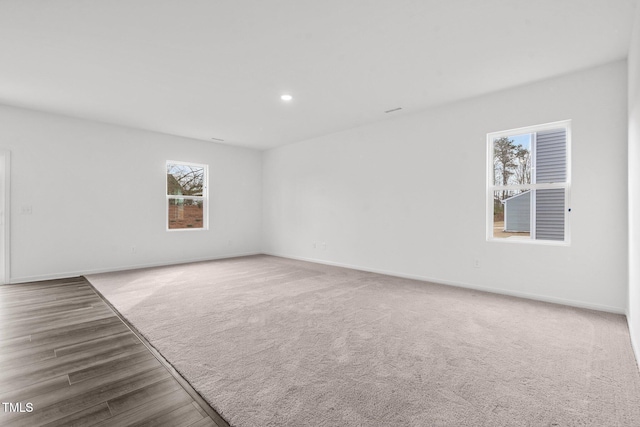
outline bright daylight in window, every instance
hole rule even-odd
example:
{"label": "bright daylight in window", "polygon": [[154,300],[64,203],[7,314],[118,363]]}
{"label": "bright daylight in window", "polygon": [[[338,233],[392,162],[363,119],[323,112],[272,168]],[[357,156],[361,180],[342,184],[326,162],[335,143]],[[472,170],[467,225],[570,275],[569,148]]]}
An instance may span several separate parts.
{"label": "bright daylight in window", "polygon": [[167,230],[192,229],[207,229],[208,225],[207,198],[207,166],[180,162],[167,161],[167,184],[166,188],[167,206]]}
{"label": "bright daylight in window", "polygon": [[487,234],[489,240],[529,242],[569,243],[570,137],[570,120],[506,131],[487,134],[488,153]]}

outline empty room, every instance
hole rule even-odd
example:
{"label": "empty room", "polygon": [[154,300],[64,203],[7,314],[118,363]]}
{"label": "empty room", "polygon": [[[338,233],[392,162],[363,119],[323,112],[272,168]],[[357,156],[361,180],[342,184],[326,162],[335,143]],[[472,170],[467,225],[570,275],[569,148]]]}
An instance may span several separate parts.
{"label": "empty room", "polygon": [[76,1],[3,0],[0,7],[0,424],[8,426],[293,426],[640,426],[640,2],[636,0],[546,0],[248,1],[188,0]]}

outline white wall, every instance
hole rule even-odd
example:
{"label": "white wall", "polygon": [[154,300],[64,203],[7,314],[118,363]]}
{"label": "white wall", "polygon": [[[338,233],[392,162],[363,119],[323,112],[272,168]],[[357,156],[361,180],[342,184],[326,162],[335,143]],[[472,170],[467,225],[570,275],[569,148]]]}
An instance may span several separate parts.
{"label": "white wall", "polygon": [[[193,260],[260,252],[261,192],[261,153],[257,151],[103,124],[15,108],[0,106],[0,148],[11,150],[11,281],[15,282]],[[166,159],[209,164],[210,179],[210,229],[206,231],[167,232],[165,206]],[[31,206],[31,215],[22,211]]]}
{"label": "white wall", "polygon": [[[627,65],[624,61],[386,121],[267,151],[263,155],[263,241],[268,253],[414,277],[624,313],[627,307]],[[487,242],[485,236],[486,206],[485,198],[486,133],[572,118],[572,241],[569,247]],[[480,260],[480,268],[474,268],[475,259]]]}
{"label": "white wall", "polygon": [[[0,106],[0,148],[12,151],[11,211],[11,278],[13,282],[260,252],[313,260],[621,312],[628,310],[637,350],[638,346],[640,285],[639,259],[640,165],[638,89],[638,42],[630,55],[629,131],[627,135],[627,62],[617,63],[275,149],[262,153],[250,150],[9,107]],[[572,244],[569,248],[485,242],[485,137],[488,132],[572,118],[573,124]],[[167,159],[210,164],[210,231],[165,232],[164,166]],[[631,225],[630,264],[628,259],[628,211]],[[627,136],[629,140],[630,173],[627,178]],[[21,212],[31,206],[32,214]],[[477,258],[482,267],[473,268]]]}
{"label": "white wall", "polygon": [[629,65],[628,100],[629,122],[628,149],[629,159],[629,300],[628,317],[632,340],[637,360],[640,365],[640,6],[637,6],[633,35],[628,59]]}

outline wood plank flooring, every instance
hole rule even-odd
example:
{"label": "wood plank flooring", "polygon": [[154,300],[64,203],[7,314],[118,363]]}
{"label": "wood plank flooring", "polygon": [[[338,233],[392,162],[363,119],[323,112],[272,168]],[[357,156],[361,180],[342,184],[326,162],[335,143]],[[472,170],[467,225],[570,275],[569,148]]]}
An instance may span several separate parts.
{"label": "wood plank flooring", "polygon": [[96,292],[83,277],[0,286],[0,426],[161,426],[228,427],[227,423],[151,348],[146,345]]}

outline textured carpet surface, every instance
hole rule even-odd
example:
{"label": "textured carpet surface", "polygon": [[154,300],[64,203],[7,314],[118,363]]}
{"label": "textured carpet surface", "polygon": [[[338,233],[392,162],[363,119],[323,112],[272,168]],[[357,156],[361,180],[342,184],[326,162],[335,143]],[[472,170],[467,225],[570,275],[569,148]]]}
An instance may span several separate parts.
{"label": "textured carpet surface", "polygon": [[640,377],[631,348],[628,330],[623,316],[592,311],[269,256],[255,256],[208,262],[87,276],[90,281],[234,427],[287,426],[640,426]]}

